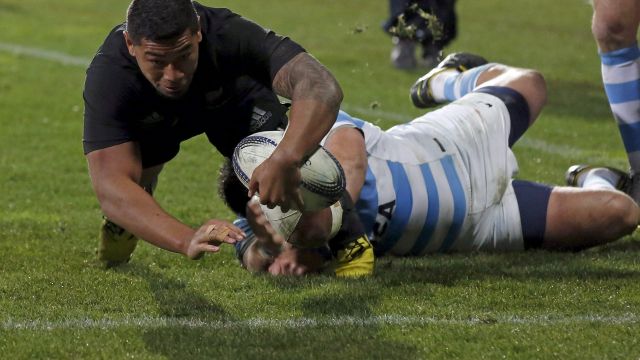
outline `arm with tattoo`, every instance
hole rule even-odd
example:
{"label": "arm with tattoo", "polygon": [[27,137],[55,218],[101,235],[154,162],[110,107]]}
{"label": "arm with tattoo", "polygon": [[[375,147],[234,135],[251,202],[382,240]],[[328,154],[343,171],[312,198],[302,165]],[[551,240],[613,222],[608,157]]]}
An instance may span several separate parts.
{"label": "arm with tattoo", "polygon": [[278,95],[291,99],[290,122],[283,139],[272,155],[254,171],[249,187],[249,196],[259,191],[261,203],[271,206],[280,205],[285,211],[290,208],[301,208],[303,204],[298,188],[300,181],[299,168],[304,160],[315,151],[320,141],[327,133],[335,121],[343,96],[341,88],[332,74],[308,53],[300,53],[281,68],[276,75],[273,82],[273,88]]}

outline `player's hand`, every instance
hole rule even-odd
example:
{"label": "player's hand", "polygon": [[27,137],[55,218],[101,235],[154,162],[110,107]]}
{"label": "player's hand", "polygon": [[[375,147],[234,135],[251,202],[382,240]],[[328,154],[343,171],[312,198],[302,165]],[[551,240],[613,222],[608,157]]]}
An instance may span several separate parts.
{"label": "player's hand", "polygon": [[310,272],[309,267],[298,258],[298,249],[290,248],[283,251],[279,256],[275,258],[272,264],[268,267],[268,271],[271,275],[280,276],[301,276]]}
{"label": "player's hand", "polygon": [[273,228],[263,212],[257,197],[253,197],[247,206],[247,219],[255,235],[258,242],[263,246],[273,249],[278,248],[278,253],[280,248],[285,242],[285,238]]}
{"label": "player's hand", "polygon": [[244,239],[245,235],[241,229],[228,222],[214,219],[207,222],[199,228],[189,242],[186,254],[190,259],[198,259],[202,257],[205,252],[218,252],[222,243],[234,244],[237,241]]}
{"label": "player's hand", "polygon": [[293,209],[304,209],[303,202],[299,187],[301,180],[300,170],[298,164],[281,151],[276,150],[273,154],[255,169],[250,180],[248,196],[252,197],[256,192],[260,194],[260,202],[270,208],[277,206],[281,207],[283,212]]}
{"label": "player's hand", "polygon": [[285,244],[281,253],[273,260],[272,264],[268,267],[267,271],[272,275],[298,276],[315,273],[320,273],[327,263],[325,258],[315,249],[304,249],[298,248],[290,244]]}

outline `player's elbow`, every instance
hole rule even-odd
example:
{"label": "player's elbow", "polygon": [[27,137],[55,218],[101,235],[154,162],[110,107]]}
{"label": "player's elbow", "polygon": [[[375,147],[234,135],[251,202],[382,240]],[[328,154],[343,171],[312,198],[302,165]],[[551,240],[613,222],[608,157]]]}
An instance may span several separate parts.
{"label": "player's elbow", "polygon": [[94,191],[102,212],[108,218],[113,218],[115,213],[117,212],[118,202],[116,194],[112,191],[110,186],[109,186],[103,182],[98,182],[98,184],[94,184]]}
{"label": "player's elbow", "polygon": [[327,72],[325,85],[326,89],[325,90],[327,102],[330,106],[339,109],[340,105],[344,98],[344,94],[340,85],[333,75]]}
{"label": "player's elbow", "polygon": [[126,177],[120,178],[116,177],[106,176],[107,177],[95,178],[92,177],[93,188],[103,214],[108,218],[114,218],[121,209],[123,205],[126,201],[126,197],[128,193],[128,183],[138,186],[130,179]]}

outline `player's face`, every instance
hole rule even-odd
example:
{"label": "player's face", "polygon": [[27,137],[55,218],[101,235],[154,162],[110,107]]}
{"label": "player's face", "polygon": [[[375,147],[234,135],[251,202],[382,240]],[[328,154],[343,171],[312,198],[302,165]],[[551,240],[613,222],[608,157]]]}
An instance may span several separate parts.
{"label": "player's face", "polygon": [[282,249],[273,249],[267,250],[256,242],[255,242],[246,249],[242,262],[247,270],[254,273],[267,272],[269,267],[280,254]]}
{"label": "player's face", "polygon": [[169,98],[179,98],[187,92],[191,83],[198,64],[198,46],[202,38],[200,31],[194,33],[188,28],[184,33],[175,39],[159,42],[143,39],[137,44],[133,44],[125,31],[125,37],[130,54],[136,58],[139,67],[146,78],[160,94]]}

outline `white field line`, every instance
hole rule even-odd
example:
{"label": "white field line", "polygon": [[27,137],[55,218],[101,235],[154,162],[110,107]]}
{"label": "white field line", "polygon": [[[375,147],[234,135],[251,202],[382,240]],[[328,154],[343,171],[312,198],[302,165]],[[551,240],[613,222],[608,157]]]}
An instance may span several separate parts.
{"label": "white field line", "polygon": [[52,61],[65,65],[70,65],[86,67],[90,64],[90,59],[75,56],[55,51],[38,48],[24,46],[15,44],[0,42],[0,51],[8,52],[13,54],[20,55]]}
{"label": "white field line", "polygon": [[[65,53],[39,48],[25,46],[16,44],[0,42],[0,51],[51,61],[66,65],[78,66],[85,68],[89,65],[91,59],[70,55]],[[590,163],[601,162],[605,163],[610,162],[610,159],[601,158],[603,159],[588,158],[582,149],[567,145],[559,145],[548,143],[539,139],[530,139],[525,137],[518,142],[518,146],[529,148],[549,154],[563,157],[580,158]],[[343,108],[348,111],[356,112],[376,119],[379,118],[398,123],[405,123],[413,117],[399,113],[376,110],[366,107],[343,103]]]}
{"label": "white field line", "polygon": [[40,331],[94,329],[140,328],[144,329],[180,327],[186,328],[219,330],[224,329],[297,329],[327,327],[362,326],[424,326],[428,325],[445,326],[452,325],[456,326],[501,325],[524,325],[543,326],[592,324],[609,325],[630,325],[640,323],[640,316],[631,313],[616,316],[596,315],[563,316],[555,315],[543,315],[530,317],[506,316],[495,318],[486,318],[482,317],[462,319],[455,319],[393,315],[387,315],[367,317],[353,317],[347,316],[321,319],[303,318],[296,318],[279,320],[275,319],[256,318],[244,320],[207,320],[195,318],[190,319],[146,316],[142,317],[90,319],[73,319],[57,321],[35,320],[30,321],[6,320],[0,323],[0,330],[21,330]]}

